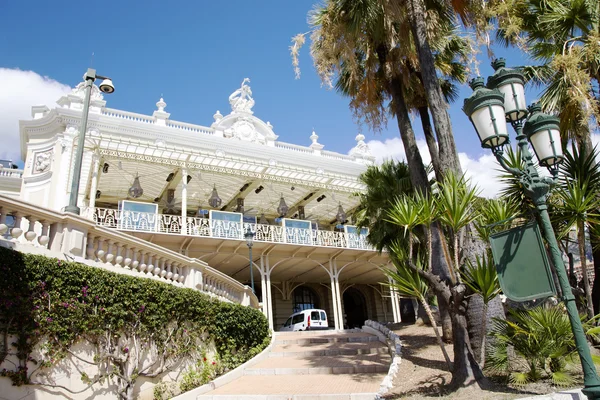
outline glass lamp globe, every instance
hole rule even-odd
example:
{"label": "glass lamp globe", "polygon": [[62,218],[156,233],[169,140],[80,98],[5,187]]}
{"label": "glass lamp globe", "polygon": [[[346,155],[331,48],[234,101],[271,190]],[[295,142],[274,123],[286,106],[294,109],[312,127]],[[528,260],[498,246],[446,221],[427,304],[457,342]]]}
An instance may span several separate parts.
{"label": "glass lamp globe", "polygon": [[559,118],[546,114],[542,112],[541,107],[538,103],[534,103],[530,109],[530,115],[523,128],[524,132],[532,146],[537,157],[540,165],[551,168],[563,161],[564,157],[563,153],[559,128]]}
{"label": "glass lamp globe", "polygon": [[484,87],[483,78],[479,77],[474,79],[469,83],[474,92],[464,102],[463,110],[473,124],[476,131],[480,139],[482,147],[487,148],[494,148],[499,147],[508,142],[509,138],[505,119],[504,106],[504,95],[496,89],[489,89]]}
{"label": "glass lamp globe", "polygon": [[524,76],[519,70],[511,68],[506,68],[506,61],[502,58],[492,61],[492,66],[496,72],[488,79],[487,87],[491,89],[497,89],[504,94],[504,105],[506,120],[513,122],[520,120],[527,116],[527,109],[524,88]]}

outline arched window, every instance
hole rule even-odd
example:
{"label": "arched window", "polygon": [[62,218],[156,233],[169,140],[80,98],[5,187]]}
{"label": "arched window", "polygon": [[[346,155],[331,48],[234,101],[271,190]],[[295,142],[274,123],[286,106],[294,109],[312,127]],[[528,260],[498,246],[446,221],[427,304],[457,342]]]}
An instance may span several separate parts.
{"label": "arched window", "polygon": [[294,290],[293,295],[293,305],[294,307],[293,312],[297,312],[302,310],[316,308],[320,308],[318,297],[313,290],[306,286],[300,286]]}

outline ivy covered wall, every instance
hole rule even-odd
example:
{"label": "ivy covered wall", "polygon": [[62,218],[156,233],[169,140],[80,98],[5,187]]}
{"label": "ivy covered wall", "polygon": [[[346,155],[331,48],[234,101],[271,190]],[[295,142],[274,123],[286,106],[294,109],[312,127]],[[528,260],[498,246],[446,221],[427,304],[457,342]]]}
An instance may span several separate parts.
{"label": "ivy covered wall", "polygon": [[[90,394],[90,390],[101,390],[113,398],[133,399],[137,396],[141,380],[160,377],[170,370],[187,365],[211,365],[212,374],[222,373],[239,365],[260,352],[270,341],[267,320],[259,310],[219,301],[197,291],[147,279],[127,276],[76,263],[21,253],[0,247],[0,376],[0,386],[12,385],[34,387],[71,396],[74,391]],[[67,384],[75,380],[79,385]]]}

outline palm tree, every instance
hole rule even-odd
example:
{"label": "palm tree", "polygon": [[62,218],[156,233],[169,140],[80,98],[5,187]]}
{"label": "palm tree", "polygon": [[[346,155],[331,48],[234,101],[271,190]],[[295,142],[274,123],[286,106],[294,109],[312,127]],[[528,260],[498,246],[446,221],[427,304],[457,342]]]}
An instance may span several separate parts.
{"label": "palm tree", "polygon": [[370,228],[367,238],[368,242],[375,247],[378,251],[387,250],[392,242],[403,236],[402,229],[388,221],[387,214],[392,204],[391,200],[404,194],[413,192],[408,167],[406,163],[389,160],[379,165],[369,166],[365,172],[361,174],[359,178],[362,183],[366,185],[366,192],[357,194],[361,200],[354,214],[357,226]]}
{"label": "palm tree", "polygon": [[575,139],[587,156],[592,150],[590,127],[594,120],[600,120],[600,100],[598,96],[600,81],[600,54],[598,42],[600,34],[600,7],[597,1],[589,0],[511,0],[506,2],[499,3],[490,10],[492,15],[497,18],[499,27],[497,37],[506,45],[517,45],[523,49],[535,60],[542,62],[540,66],[529,66],[524,69],[527,77],[534,83],[545,87],[540,100],[545,111],[556,112],[560,118],[560,128],[565,140]]}

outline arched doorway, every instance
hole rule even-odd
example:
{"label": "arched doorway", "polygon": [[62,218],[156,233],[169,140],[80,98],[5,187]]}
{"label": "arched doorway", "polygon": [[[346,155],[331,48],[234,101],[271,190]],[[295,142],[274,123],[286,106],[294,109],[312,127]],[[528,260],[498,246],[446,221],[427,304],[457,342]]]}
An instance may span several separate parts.
{"label": "arched doorway", "polygon": [[343,295],[343,300],[345,315],[345,328],[351,329],[352,328],[361,328],[368,317],[367,315],[366,300],[363,294],[358,290],[354,288],[348,288]]}
{"label": "arched doorway", "polygon": [[293,312],[298,312],[302,310],[315,308],[319,310],[320,306],[319,298],[314,290],[306,286],[298,286],[293,292]]}

